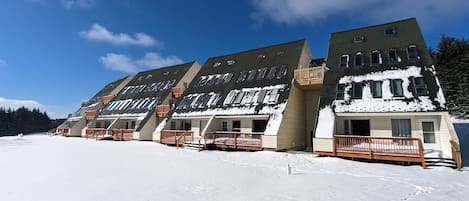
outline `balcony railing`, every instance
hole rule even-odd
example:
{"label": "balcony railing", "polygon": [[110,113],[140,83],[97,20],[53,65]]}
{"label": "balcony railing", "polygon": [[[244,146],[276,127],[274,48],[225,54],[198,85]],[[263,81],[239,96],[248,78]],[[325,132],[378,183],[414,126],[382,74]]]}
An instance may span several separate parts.
{"label": "balcony railing", "polygon": [[114,96],[112,95],[106,95],[108,96],[104,96],[102,99],[102,101],[103,105],[107,105],[112,99]]}
{"label": "balcony railing", "polygon": [[172,93],[173,97],[177,99],[177,98],[181,97],[182,93],[184,92],[185,88],[184,86],[179,86],[181,87],[173,87],[171,91],[172,91]]}
{"label": "balcony railing", "polygon": [[170,106],[168,105],[157,105],[156,108],[156,113],[157,117],[161,118],[166,116],[170,109]]}
{"label": "balcony railing", "polygon": [[113,129],[112,128],[111,133],[113,140],[118,141],[124,141],[133,140],[133,134],[134,130],[132,129]]}
{"label": "balcony railing", "polygon": [[295,70],[294,75],[295,82],[296,82],[299,87],[306,88],[312,88],[319,87],[322,85],[324,77],[324,68],[322,67],[313,67],[309,68],[302,68]]}
{"label": "balcony railing", "polygon": [[95,139],[101,138],[105,138],[103,137],[107,134],[107,130],[104,128],[87,128],[85,132],[85,138],[97,138]]}
{"label": "balcony railing", "polygon": [[162,130],[160,134],[160,143],[165,144],[175,145],[178,146],[190,141],[192,141],[194,136],[194,132],[193,131],[179,130]]}
{"label": "balcony railing", "polygon": [[456,141],[452,140],[450,140],[451,147],[452,151],[452,157],[456,164],[456,166],[457,170],[461,170],[462,166],[462,162],[461,153],[459,145]]}
{"label": "balcony railing", "polygon": [[218,132],[208,133],[206,135],[205,143],[208,145],[213,145],[220,148],[240,149],[253,150],[262,150],[262,139],[263,133],[250,133],[236,132],[232,132],[216,131]]}
{"label": "balcony railing", "polygon": [[86,120],[93,120],[97,114],[97,110],[88,110],[90,111],[86,111],[85,116]]}
{"label": "balcony railing", "polygon": [[382,160],[404,161],[421,163],[424,168],[426,167],[424,157],[423,145],[421,139],[417,138],[393,137],[379,137],[359,136],[339,135],[335,135],[333,139],[333,155],[337,156],[357,158],[362,158]]}
{"label": "balcony railing", "polygon": [[56,131],[57,134],[62,135],[67,135],[69,132],[69,128],[57,128]]}

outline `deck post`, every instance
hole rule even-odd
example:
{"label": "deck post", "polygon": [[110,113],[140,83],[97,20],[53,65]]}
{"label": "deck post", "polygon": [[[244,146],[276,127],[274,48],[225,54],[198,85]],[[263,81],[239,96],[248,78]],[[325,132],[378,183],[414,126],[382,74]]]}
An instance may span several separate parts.
{"label": "deck post", "polygon": [[368,143],[368,147],[370,158],[371,159],[373,159],[373,153],[371,145],[371,141],[372,141],[371,137],[367,137],[368,141],[367,139]]}

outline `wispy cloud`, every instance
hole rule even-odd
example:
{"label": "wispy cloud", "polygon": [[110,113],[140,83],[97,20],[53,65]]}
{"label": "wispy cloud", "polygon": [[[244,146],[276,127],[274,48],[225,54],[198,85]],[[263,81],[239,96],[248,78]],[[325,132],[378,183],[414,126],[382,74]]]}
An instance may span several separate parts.
{"label": "wispy cloud", "polygon": [[45,106],[36,101],[32,100],[25,100],[13,99],[9,99],[2,97],[0,97],[0,107],[16,109],[24,106],[25,107],[33,109],[34,108],[43,109],[44,107]]}
{"label": "wispy cloud", "polygon": [[267,21],[270,21],[279,24],[284,24],[289,25],[301,23],[314,23],[329,18],[345,16],[352,20],[375,22],[380,22],[406,18],[411,17],[415,17],[426,26],[438,26],[439,24],[446,23],[448,19],[457,19],[463,16],[469,16],[467,9],[469,6],[469,1],[465,0],[447,0],[443,1],[439,0],[412,1],[404,0],[382,1],[370,0],[357,0],[351,1],[333,0],[250,0],[255,9],[251,16],[255,21],[255,25],[260,26]]}
{"label": "wispy cloud", "polygon": [[163,43],[159,41],[144,33],[136,33],[132,36],[128,34],[124,33],[114,33],[110,31],[105,27],[99,24],[95,23],[90,29],[79,32],[80,35],[85,38],[90,40],[106,42],[119,46],[126,46],[131,45],[147,47],[154,46],[162,47]]}
{"label": "wispy cloud", "polygon": [[61,0],[62,4],[66,9],[79,8],[89,8],[97,4],[97,0]]}
{"label": "wispy cloud", "polygon": [[134,60],[131,56],[121,54],[109,53],[99,59],[100,62],[106,67],[113,70],[129,73],[135,73],[144,70],[153,69],[162,67],[167,66],[179,64],[184,61],[176,56],[170,56],[164,57],[158,53],[153,52],[149,52],[141,59]]}
{"label": "wispy cloud", "polygon": [[31,109],[38,109],[42,112],[46,112],[51,118],[65,118],[67,114],[64,110],[60,108],[55,106],[51,106],[42,104],[37,101],[33,100],[12,99],[11,99],[3,97],[0,97],[0,107],[2,107],[6,109],[10,108],[13,109],[17,109],[21,107],[25,107]]}
{"label": "wispy cloud", "polygon": [[8,66],[8,63],[4,60],[0,58],[0,67],[3,67]]}

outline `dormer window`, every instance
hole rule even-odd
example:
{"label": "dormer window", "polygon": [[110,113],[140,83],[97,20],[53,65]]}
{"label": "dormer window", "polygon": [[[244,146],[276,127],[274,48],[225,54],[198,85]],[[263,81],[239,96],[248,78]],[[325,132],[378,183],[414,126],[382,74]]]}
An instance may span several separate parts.
{"label": "dormer window", "polygon": [[361,43],[365,41],[365,37],[363,36],[355,36],[354,39],[354,43]]}
{"label": "dormer window", "polygon": [[396,29],[395,27],[390,27],[386,28],[384,32],[385,36],[393,36],[397,34]]}
{"label": "dormer window", "polygon": [[409,60],[416,60],[420,59],[420,56],[419,58],[418,53],[416,45],[409,45],[407,49],[408,59]]}
{"label": "dormer window", "polygon": [[231,65],[235,64],[235,61],[233,60],[228,60],[227,63],[227,65],[231,66]]}
{"label": "dormer window", "polygon": [[152,75],[151,74],[147,76],[146,79],[148,79],[152,78]]}
{"label": "dormer window", "polygon": [[415,94],[419,96],[426,96],[428,95],[428,91],[426,83],[423,77],[416,77],[414,78],[413,79],[413,83],[415,91]]}
{"label": "dormer window", "polygon": [[220,67],[222,63],[220,62],[215,62],[213,65],[213,67]]}
{"label": "dormer window", "polygon": [[355,55],[355,66],[360,67],[358,66],[362,66],[364,65],[364,61],[363,54],[362,52],[357,52]]}
{"label": "dormer window", "polygon": [[343,55],[340,57],[340,61],[339,66],[342,68],[347,68],[350,66],[348,65],[349,59],[349,55]]}
{"label": "dormer window", "polygon": [[257,59],[260,60],[262,60],[266,59],[266,55],[265,54],[262,54],[258,55]]}
{"label": "dormer window", "polygon": [[398,57],[397,50],[395,49],[390,49],[388,54],[389,58],[389,64],[397,64],[398,62]]}
{"label": "dormer window", "polygon": [[375,50],[371,52],[371,63],[372,67],[374,65],[380,65],[382,63],[380,51],[376,50]]}

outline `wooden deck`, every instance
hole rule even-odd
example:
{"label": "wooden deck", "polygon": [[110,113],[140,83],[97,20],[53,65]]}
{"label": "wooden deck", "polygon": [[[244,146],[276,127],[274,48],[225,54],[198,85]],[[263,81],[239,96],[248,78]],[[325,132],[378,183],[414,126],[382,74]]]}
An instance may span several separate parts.
{"label": "wooden deck", "polygon": [[417,138],[391,137],[376,137],[362,136],[340,135],[335,135],[333,139],[333,146],[332,153],[328,152],[316,152],[316,154],[321,155],[344,157],[359,158],[379,160],[414,162],[421,163],[424,168],[426,167],[424,156],[423,145],[421,139]]}
{"label": "wooden deck", "polygon": [[94,138],[96,139],[101,138],[105,138],[103,137],[107,134],[107,130],[104,128],[87,128],[85,132],[85,138]]}
{"label": "wooden deck", "polygon": [[311,67],[309,68],[304,68],[296,69],[294,72],[294,78],[296,86],[297,86],[302,89],[308,90],[315,89],[320,89],[323,83],[324,77],[324,68],[322,67]]}
{"label": "wooden deck", "polygon": [[252,133],[230,132],[226,132],[216,131],[218,132],[208,133],[206,136],[205,142],[207,146],[208,145],[224,149],[233,149],[254,150],[262,150],[262,137],[263,133]]}
{"label": "wooden deck", "polygon": [[162,130],[160,134],[160,143],[164,144],[173,145],[179,146],[185,143],[193,140],[194,135],[193,131],[179,130]]}
{"label": "wooden deck", "polygon": [[113,129],[112,128],[111,133],[113,140],[118,141],[128,141],[133,140],[133,129]]}

